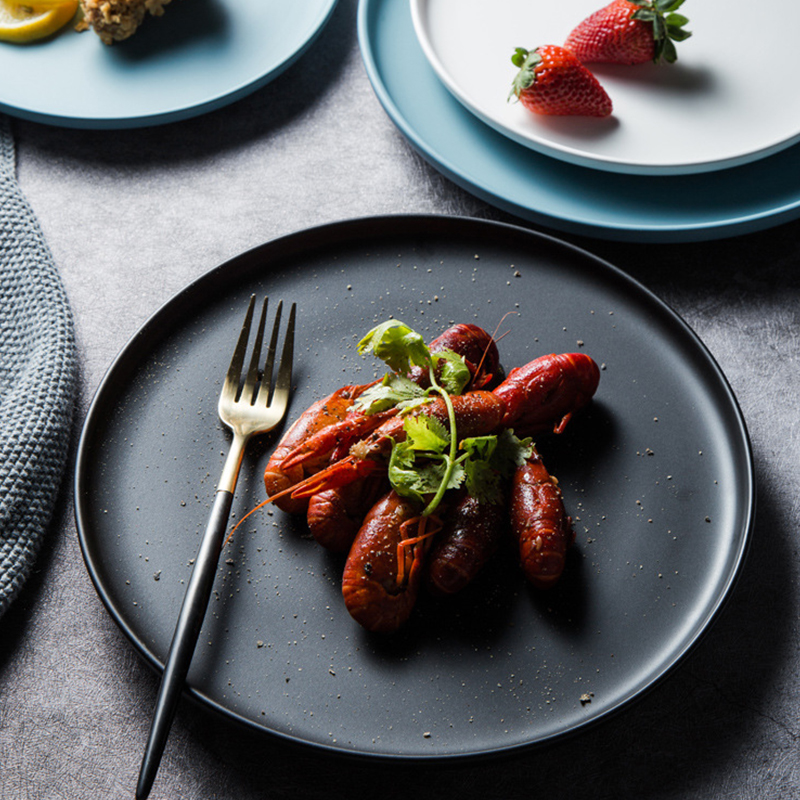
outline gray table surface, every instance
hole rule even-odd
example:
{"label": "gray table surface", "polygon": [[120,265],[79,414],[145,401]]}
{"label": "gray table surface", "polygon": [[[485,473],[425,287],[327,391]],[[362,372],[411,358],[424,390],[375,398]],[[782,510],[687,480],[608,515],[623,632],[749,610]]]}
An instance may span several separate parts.
{"label": "gray table surface", "polygon": [[[759,498],[753,545],[740,581],[717,623],[684,665],[638,703],[601,726],[542,751],[459,767],[376,765],[325,757],[240,730],[188,703],[179,710],[152,798],[329,798],[374,795],[386,797],[623,798],[670,800],[800,797],[800,625],[797,621],[800,580],[800,428],[797,423],[800,386],[800,221],[760,233],[702,244],[644,245],[565,237],[623,268],[665,300],[693,327],[717,359],[738,397],[752,437]],[[443,178],[410,147],[379,105],[363,68],[355,32],[356,0],[342,0],[317,47],[315,69],[304,58],[274,82],[238,103],[204,117],[158,128],[120,132],[84,132],[15,121],[20,181],[53,251],[75,313],[82,371],[76,435],[94,391],[115,355],[146,318],[186,284],[228,258],[274,237],[326,222],[375,214],[421,212],[520,222],[478,200]],[[98,599],[82,561],[73,516],[70,469],[49,535],[32,578],[0,624],[0,797],[6,800],[131,798],[158,682],[119,631]]]}

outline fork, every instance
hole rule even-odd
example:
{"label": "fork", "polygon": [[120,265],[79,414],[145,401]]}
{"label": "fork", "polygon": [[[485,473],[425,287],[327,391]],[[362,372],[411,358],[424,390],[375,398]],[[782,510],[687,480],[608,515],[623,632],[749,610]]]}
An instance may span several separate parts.
{"label": "fork", "polygon": [[278,304],[263,374],[259,370],[268,303],[265,296],[249,368],[242,384],[242,371],[257,297],[252,295],[219,399],[218,412],[220,419],[233,433],[230,449],[223,468],[210,515],[201,543],[179,615],[163,674],[150,731],[140,770],[136,794],[137,800],[145,800],[152,788],[206,611],[224,539],[235,489],[246,445],[252,436],[268,432],[280,422],[287,409],[290,392],[296,305],[291,306],[282,353],[273,390],[272,375],[281,321],[282,301]]}

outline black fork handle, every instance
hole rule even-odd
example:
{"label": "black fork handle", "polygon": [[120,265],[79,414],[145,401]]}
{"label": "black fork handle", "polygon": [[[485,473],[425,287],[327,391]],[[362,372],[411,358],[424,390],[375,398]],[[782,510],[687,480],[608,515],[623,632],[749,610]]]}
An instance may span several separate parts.
{"label": "black fork handle", "polygon": [[137,800],[145,800],[149,795],[162,757],[169,732],[183,688],[206,612],[216,573],[220,553],[223,545],[233,498],[232,492],[221,490],[216,493],[209,519],[192,572],[180,612],[162,677],[148,740],[140,769],[136,795]]}

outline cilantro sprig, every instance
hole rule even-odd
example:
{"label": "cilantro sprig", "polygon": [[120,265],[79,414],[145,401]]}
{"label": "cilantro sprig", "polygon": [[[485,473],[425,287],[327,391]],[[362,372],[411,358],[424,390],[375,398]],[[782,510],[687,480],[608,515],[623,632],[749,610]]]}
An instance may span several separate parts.
{"label": "cilantro sprig", "polygon": [[[462,357],[449,350],[431,353],[421,336],[399,320],[390,320],[373,328],[358,344],[359,353],[372,353],[386,363],[393,371],[359,398],[357,406],[370,415],[396,406],[404,416],[405,440],[393,444],[388,470],[389,482],[400,495],[416,499],[423,505],[430,496],[421,516],[429,516],[437,509],[446,491],[465,484],[470,495],[487,502],[500,502],[502,480],[532,453],[531,439],[520,440],[508,429],[497,435],[468,438],[459,443],[452,395],[461,394],[472,376]],[[410,416],[411,411],[434,394],[441,396],[447,410],[448,424],[426,415]],[[430,386],[426,389],[406,377],[414,366],[427,370]]]}
{"label": "cilantro sprig", "polygon": [[[371,414],[396,406],[401,408],[434,392],[460,395],[472,377],[463,358],[451,350],[443,350],[432,354],[421,336],[399,320],[390,320],[377,326],[367,333],[358,344],[359,354],[371,353],[384,361],[393,372],[386,375],[382,381],[363,393],[356,403],[357,407],[366,413]],[[415,365],[429,371],[430,388],[426,390],[407,377]]]}
{"label": "cilantro sprig", "polygon": [[428,367],[431,359],[430,351],[422,336],[403,323],[398,320],[388,320],[369,331],[361,340],[358,345],[358,351],[363,354],[370,352],[386,363],[388,367],[398,374],[407,374],[413,365],[421,367]]}

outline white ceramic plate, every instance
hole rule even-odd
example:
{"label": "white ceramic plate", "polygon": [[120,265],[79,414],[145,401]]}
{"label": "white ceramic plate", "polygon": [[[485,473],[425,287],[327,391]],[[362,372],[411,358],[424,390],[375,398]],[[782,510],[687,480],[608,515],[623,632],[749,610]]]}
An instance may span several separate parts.
{"label": "white ceramic plate", "polygon": [[[519,104],[506,101],[516,69],[509,60],[515,48],[563,43],[574,26],[604,4],[606,0],[573,0],[569,3],[535,0],[410,0],[415,30],[421,46],[436,73],[453,95],[480,119],[517,142],[562,160],[605,170],[644,174],[681,174],[726,168],[770,155],[800,140],[800,93],[790,90],[790,76],[796,72],[795,30],[800,29],[800,2],[779,0],[768,15],[759,13],[746,0],[689,0],[680,11],[690,19],[691,38],[678,44],[679,59],[675,65],[589,65],[614,102],[614,113],[610,118],[548,117],[531,114]],[[765,82],[761,65],[768,64],[773,80]]]}
{"label": "white ceramic plate", "polygon": [[306,51],[331,16],[337,0],[303,0],[294,4],[278,0],[179,0],[169,5],[161,19],[146,19],[133,37],[108,47],[92,32],[77,33],[69,26],[48,40],[24,46],[0,42],[0,111],[35,121],[67,127],[97,129],[120,129],[167,123],[209,112],[242,98],[277,77]]}

